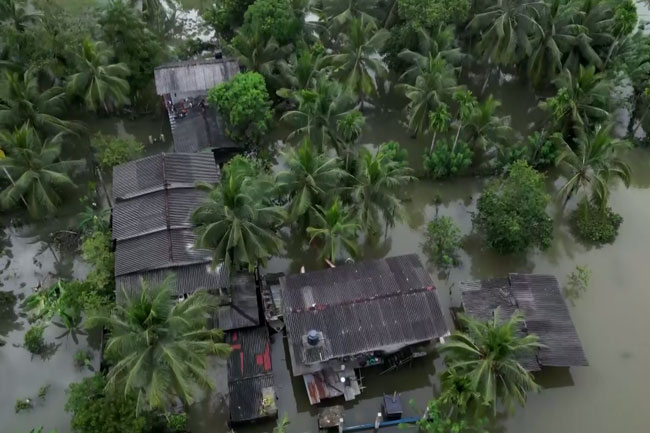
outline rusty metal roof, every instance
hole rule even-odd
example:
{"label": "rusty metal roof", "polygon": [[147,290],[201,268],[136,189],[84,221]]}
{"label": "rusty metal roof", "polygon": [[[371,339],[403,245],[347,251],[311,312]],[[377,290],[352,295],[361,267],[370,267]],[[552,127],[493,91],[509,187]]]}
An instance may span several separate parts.
{"label": "rusty metal roof", "polygon": [[259,327],[229,332],[226,338],[232,349],[228,362],[228,378],[230,406],[230,418],[231,422],[249,421],[264,417],[262,413],[263,399],[263,389],[275,387],[272,372],[270,341],[266,326]]}

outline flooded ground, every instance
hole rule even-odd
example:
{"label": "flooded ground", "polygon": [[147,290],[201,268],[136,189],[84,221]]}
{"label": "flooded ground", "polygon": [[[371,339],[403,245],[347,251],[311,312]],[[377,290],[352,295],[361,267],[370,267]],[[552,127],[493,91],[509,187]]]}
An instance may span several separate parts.
{"label": "flooded ground", "polygon": [[[633,169],[633,184],[628,190],[619,185],[612,192],[611,207],[625,218],[616,242],[598,249],[578,244],[569,231],[565,217],[573,203],[563,215],[554,201],[549,211],[555,219],[555,235],[553,243],[547,251],[512,257],[499,256],[483,248],[479,239],[472,231],[471,216],[485,180],[477,178],[456,179],[450,182],[419,181],[408,187],[407,219],[388,231],[388,236],[377,245],[362,245],[362,258],[375,258],[416,252],[426,261],[421,246],[425,224],[437,214],[452,216],[465,236],[461,264],[447,276],[438,275],[434,266],[429,266],[446,313],[449,307],[459,305],[458,282],[504,275],[510,272],[554,273],[562,283],[577,265],[588,265],[593,272],[591,285],[584,294],[570,303],[570,310],[591,366],[568,371],[546,370],[537,379],[546,387],[541,394],[531,396],[525,408],[517,408],[513,415],[502,418],[495,431],[514,433],[605,433],[609,432],[644,433],[650,424],[650,413],[647,409],[648,384],[647,369],[650,359],[647,331],[650,327],[650,267],[648,261],[650,206],[650,149],[638,149],[630,152],[629,159]],[[39,425],[62,433],[69,432],[69,419],[64,409],[66,385],[91,373],[73,366],[73,355],[79,348],[97,348],[97,343],[83,338],[78,345],[69,339],[57,339],[59,329],[51,326],[46,332],[46,341],[57,345],[47,359],[33,356],[21,346],[24,333],[30,326],[15,306],[0,310],[0,335],[7,343],[0,351],[0,405],[1,433],[23,433]],[[8,221],[2,217],[0,237],[0,290],[27,296],[39,281],[57,277],[82,277],[88,269],[77,257],[53,253],[48,247],[49,233],[75,223],[69,216],[38,227],[7,227]],[[363,384],[366,388],[358,400],[345,404],[347,425],[373,421],[383,393],[400,392],[404,403],[414,398],[420,408],[437,393],[436,375],[444,367],[441,359],[431,355],[396,373],[380,376],[380,369],[363,369]],[[287,431],[294,433],[315,432],[317,408],[309,406],[302,379],[291,377],[283,336],[277,333],[273,338],[272,355],[280,414],[287,414],[292,423]],[[413,140],[401,125],[403,118],[401,111],[390,108],[404,105],[393,99],[368,112],[368,127],[363,142],[375,144],[395,139],[408,149],[411,166],[420,172],[422,151],[428,146],[428,139]],[[147,154],[169,149],[171,136],[163,116],[152,116],[135,121],[107,119],[94,120],[89,126],[89,130],[132,137],[145,142]],[[511,115],[513,126],[524,134],[534,117],[535,99],[526,86],[507,76],[496,77],[486,92],[502,100],[505,113]],[[193,409],[191,422],[194,433],[226,432],[227,409],[223,395],[214,395]],[[268,271],[296,272],[303,264],[309,269],[317,266],[316,253],[308,249],[301,236],[288,233],[287,254],[269,262]],[[16,398],[35,398],[35,409],[14,414]],[[273,423],[236,428],[241,433],[271,432]],[[147,137],[166,134],[168,142],[149,145]],[[548,183],[551,194],[557,190],[558,182],[555,174],[550,174]],[[37,397],[39,388],[47,385],[51,386],[45,400]],[[650,19],[650,13],[645,7],[639,11],[642,18]],[[77,205],[73,201],[68,214],[73,215]],[[225,379],[221,375],[218,382],[222,390]],[[193,6],[201,6],[203,0],[194,0]],[[407,414],[416,414],[418,410],[408,409]]]}

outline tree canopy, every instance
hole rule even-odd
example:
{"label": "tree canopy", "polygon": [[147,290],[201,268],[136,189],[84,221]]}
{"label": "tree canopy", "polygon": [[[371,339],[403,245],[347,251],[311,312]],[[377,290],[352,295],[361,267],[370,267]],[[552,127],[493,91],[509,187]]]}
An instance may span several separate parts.
{"label": "tree canopy", "polygon": [[547,248],[552,240],[552,221],[546,212],[546,207],[551,199],[545,190],[544,176],[532,168],[524,161],[519,161],[512,165],[508,174],[504,179],[494,180],[487,185],[478,201],[477,212],[473,218],[474,224],[489,246],[501,254],[518,253],[524,252],[532,247]]}

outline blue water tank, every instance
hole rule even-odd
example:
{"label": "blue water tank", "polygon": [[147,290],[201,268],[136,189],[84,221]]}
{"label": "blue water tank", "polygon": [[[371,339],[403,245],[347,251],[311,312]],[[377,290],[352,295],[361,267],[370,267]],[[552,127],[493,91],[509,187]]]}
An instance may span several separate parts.
{"label": "blue water tank", "polygon": [[320,335],[318,331],[312,329],[312,330],[308,331],[307,337],[307,341],[310,346],[316,346],[319,344],[320,340]]}

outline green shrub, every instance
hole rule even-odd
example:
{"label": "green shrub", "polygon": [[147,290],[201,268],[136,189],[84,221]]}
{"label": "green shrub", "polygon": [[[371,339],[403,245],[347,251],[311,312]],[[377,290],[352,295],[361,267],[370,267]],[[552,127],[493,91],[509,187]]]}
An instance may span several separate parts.
{"label": "green shrub", "polygon": [[135,159],[142,155],[144,150],[144,146],[136,140],[130,139],[124,139],[113,136],[106,135],[99,133],[92,138],[91,145],[96,153],[98,163],[102,169],[109,169],[117,165],[125,163]]}
{"label": "green shrub", "polygon": [[380,145],[379,152],[383,153],[387,157],[392,161],[396,162],[405,167],[408,166],[408,151],[402,147],[397,141],[388,141],[390,142],[385,142]]}
{"label": "green shrub", "polygon": [[570,219],[573,230],[577,237],[583,241],[598,244],[612,243],[617,238],[618,230],[623,220],[622,216],[613,212],[611,208],[607,206],[603,207],[584,198],[572,214]]}
{"label": "green shrub", "polygon": [[472,164],[473,152],[465,142],[459,141],[455,149],[452,151],[453,145],[445,140],[439,140],[432,153],[425,154],[424,159],[424,167],[428,175],[435,179],[445,178],[461,174]]}
{"label": "green shrub", "polygon": [[586,266],[581,266],[577,265],[575,270],[567,276],[567,283],[564,289],[564,294],[566,298],[570,300],[572,304],[586,291],[590,283],[591,275],[591,270]]}
{"label": "green shrub", "polygon": [[81,368],[87,366],[90,368],[92,365],[91,363],[93,356],[92,352],[91,352],[86,349],[80,349],[74,354],[74,358],[73,356],[75,366]]}
{"label": "green shrub", "polygon": [[435,264],[444,269],[449,267],[458,265],[459,261],[457,251],[460,247],[461,241],[461,233],[459,229],[450,217],[444,216],[437,217],[427,225],[425,246],[426,252]]}
{"label": "green shrub", "polygon": [[418,24],[426,28],[430,28],[440,24],[457,24],[462,23],[467,20],[471,2],[468,0],[397,0],[399,16],[402,20]]}
{"label": "green shrub", "polygon": [[243,24],[245,13],[250,5],[253,4],[254,0],[222,0],[217,2],[213,2],[213,6],[206,10],[202,15],[207,25],[213,28],[219,35],[226,40],[230,40],[234,36],[235,30]]}
{"label": "green shrub", "polygon": [[300,36],[300,22],[294,12],[292,4],[290,0],[256,0],[247,10],[244,16],[244,24],[241,31],[251,34],[255,31],[259,31],[264,39],[274,38],[281,46],[294,41]]}
{"label": "green shrub", "polygon": [[35,325],[30,328],[24,335],[24,347],[32,353],[35,354],[41,354],[45,346],[43,334],[44,334],[45,326],[41,325]]}
{"label": "green shrub", "polygon": [[524,161],[517,161],[511,168],[506,178],[494,180],[488,184],[478,201],[477,208],[478,212],[473,216],[473,222],[489,247],[502,254],[519,253],[524,252],[531,247],[547,248],[550,244],[552,239],[552,221],[545,211],[550,198],[546,191],[544,176],[532,168]]}
{"label": "green shrub", "polygon": [[557,141],[553,138],[549,138],[545,135],[539,132],[535,133],[527,137],[527,143],[520,143],[500,149],[497,159],[496,165],[499,172],[507,172],[512,164],[519,160],[524,160],[532,167],[539,170],[554,166],[559,155],[559,150],[557,145]]}
{"label": "green shrub", "polygon": [[187,432],[187,413],[180,413],[178,414],[170,414],[166,415],[167,421],[168,430],[172,433],[182,433]]}
{"label": "green shrub", "polygon": [[247,72],[236,76],[228,82],[222,83],[209,91],[207,101],[221,113],[226,123],[226,131],[229,137],[235,141],[250,144],[258,144],[270,129],[272,118],[271,104],[263,75],[255,72]]}
{"label": "green shrub", "polygon": [[87,277],[87,282],[96,288],[97,292],[104,295],[111,296],[114,291],[114,254],[111,250],[112,244],[112,235],[110,231],[97,231],[84,238],[81,247],[84,260],[93,267]]}
{"label": "green shrub", "polygon": [[158,431],[164,431],[160,417],[155,414],[144,412],[140,414],[136,413],[136,400],[132,395],[116,394],[106,389],[106,380],[100,373],[70,385],[65,410],[71,414],[71,433],[146,433]]}

